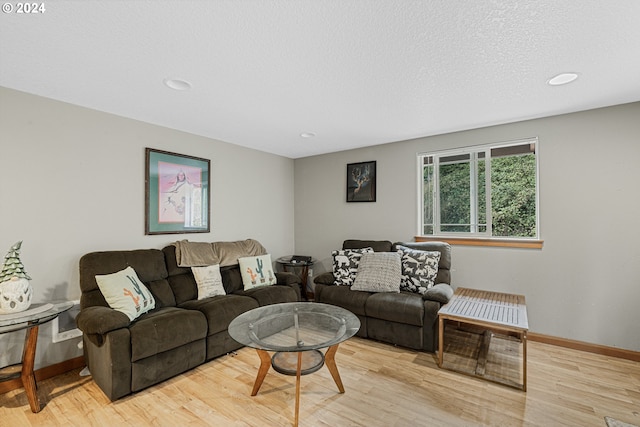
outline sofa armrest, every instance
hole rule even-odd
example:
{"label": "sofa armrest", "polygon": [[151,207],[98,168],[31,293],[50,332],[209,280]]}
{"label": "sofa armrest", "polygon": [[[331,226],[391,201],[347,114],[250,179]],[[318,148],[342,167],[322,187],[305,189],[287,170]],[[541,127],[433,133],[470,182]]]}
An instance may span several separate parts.
{"label": "sofa armrest", "polygon": [[278,285],[288,285],[299,284],[301,283],[301,279],[295,274],[290,272],[275,272],[276,279]]}
{"label": "sofa armrest", "polygon": [[100,306],[93,306],[81,310],[76,318],[76,322],[79,329],[86,335],[103,335],[111,331],[128,327],[131,323],[129,318],[126,314],[108,307]]}
{"label": "sofa armrest", "polygon": [[335,281],[334,277],[333,272],[329,271],[330,272],[325,272],[318,275],[313,278],[313,282],[317,284],[330,285],[334,285]]}
{"label": "sofa armrest", "polygon": [[431,288],[427,290],[423,296],[423,300],[430,300],[438,302],[442,304],[448,303],[454,293],[453,288],[448,284],[444,283],[440,283],[435,285]]}

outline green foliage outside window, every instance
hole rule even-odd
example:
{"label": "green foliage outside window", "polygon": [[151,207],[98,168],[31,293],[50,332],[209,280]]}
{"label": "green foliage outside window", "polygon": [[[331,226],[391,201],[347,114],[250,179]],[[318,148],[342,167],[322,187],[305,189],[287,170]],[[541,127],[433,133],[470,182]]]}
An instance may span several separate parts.
{"label": "green foliage outside window", "polygon": [[470,164],[468,162],[464,163],[444,164],[440,166],[440,212],[441,228],[443,232],[470,232],[471,217],[470,204]]}
{"label": "green foliage outside window", "polygon": [[504,237],[536,237],[536,160],[533,154],[517,156],[501,157],[492,160],[492,192],[492,215],[493,235]]}

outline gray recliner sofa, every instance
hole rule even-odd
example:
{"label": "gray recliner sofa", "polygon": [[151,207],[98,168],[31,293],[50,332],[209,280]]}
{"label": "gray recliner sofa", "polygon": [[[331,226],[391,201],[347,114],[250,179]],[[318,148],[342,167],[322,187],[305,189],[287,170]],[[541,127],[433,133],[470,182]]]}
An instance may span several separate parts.
{"label": "gray recliner sofa", "polygon": [[435,352],[438,347],[437,313],[441,306],[447,303],[453,294],[451,284],[451,249],[449,244],[444,242],[399,242],[364,240],[344,240],[342,249],[359,249],[370,247],[377,252],[385,252],[396,251],[396,246],[400,245],[414,249],[428,251],[439,251],[441,255],[435,285],[423,295],[416,293],[402,291],[398,293],[352,290],[349,286],[335,286],[333,272],[326,272],[314,277],[316,301],[342,307],[354,313],[361,320],[361,327],[357,335],[362,337],[429,352]]}
{"label": "gray recliner sofa", "polygon": [[[77,327],[84,333],[83,340],[85,361],[95,381],[106,395],[112,401],[160,382],[241,347],[227,332],[228,325],[237,316],[256,307],[277,303],[300,301],[300,279],[292,273],[275,273],[278,284],[244,290],[238,264],[221,267],[221,275],[226,294],[198,300],[196,283],[190,268],[178,267],[175,248],[172,244],[161,250],[153,249],[95,252],[82,256],[79,263],[81,296],[81,310],[76,318]],[[97,284],[95,276],[113,273],[132,266],[140,279],[153,295],[156,305],[154,309],[132,321],[124,314],[109,307]]]}

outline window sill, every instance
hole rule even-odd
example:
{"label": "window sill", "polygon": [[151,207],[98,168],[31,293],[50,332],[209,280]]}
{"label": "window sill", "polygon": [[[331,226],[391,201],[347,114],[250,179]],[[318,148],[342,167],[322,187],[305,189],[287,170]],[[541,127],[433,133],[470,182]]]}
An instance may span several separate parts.
{"label": "window sill", "polygon": [[543,245],[544,240],[516,239],[482,238],[456,237],[438,236],[415,236],[415,241],[418,242],[439,241],[443,241],[453,245],[477,246],[496,247],[522,248],[531,249],[541,249]]}

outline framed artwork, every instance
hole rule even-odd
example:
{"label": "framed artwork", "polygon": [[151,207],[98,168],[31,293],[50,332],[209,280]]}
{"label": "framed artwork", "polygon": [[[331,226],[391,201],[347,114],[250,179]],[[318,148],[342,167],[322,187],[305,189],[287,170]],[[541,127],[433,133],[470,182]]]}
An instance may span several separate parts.
{"label": "framed artwork", "polygon": [[369,161],[367,162],[355,163],[347,164],[347,179],[346,202],[376,202],[376,161]]}
{"label": "framed artwork", "polygon": [[210,231],[210,160],[148,148],[146,149],[145,186],[145,234],[205,233]]}

